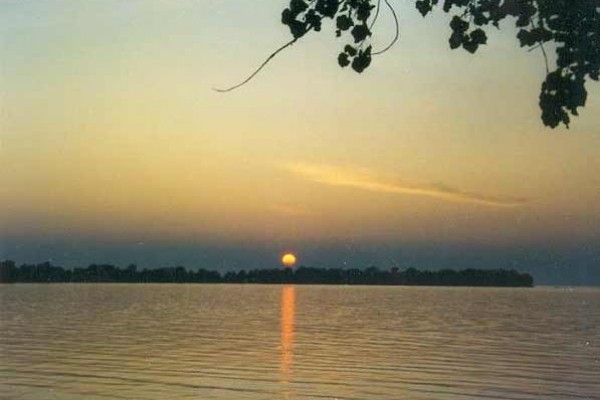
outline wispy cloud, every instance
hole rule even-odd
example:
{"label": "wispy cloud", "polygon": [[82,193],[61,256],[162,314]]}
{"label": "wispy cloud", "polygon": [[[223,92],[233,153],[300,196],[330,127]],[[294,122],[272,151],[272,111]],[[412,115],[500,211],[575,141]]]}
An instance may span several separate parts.
{"label": "wispy cloud", "polygon": [[410,183],[395,179],[387,178],[365,169],[345,168],[324,164],[296,163],[294,164],[287,164],[283,167],[294,174],[311,181],[334,186],[343,186],[376,192],[410,195],[427,196],[450,201],[474,203],[497,207],[514,207],[524,205],[529,199],[509,196],[490,195],[464,190],[440,183]]}

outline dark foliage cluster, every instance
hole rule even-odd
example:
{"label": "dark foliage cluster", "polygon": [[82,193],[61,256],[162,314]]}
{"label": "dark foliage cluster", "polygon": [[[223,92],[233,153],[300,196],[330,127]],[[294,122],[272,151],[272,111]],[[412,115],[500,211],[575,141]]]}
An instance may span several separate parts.
{"label": "dark foliage cluster", "polygon": [[458,271],[448,269],[437,271],[421,271],[414,268],[402,270],[396,267],[385,271],[372,266],[363,270],[357,269],[299,267],[295,270],[289,269],[268,269],[231,271],[224,274],[204,269],[188,270],[182,266],[154,269],[138,270],[137,266],[131,265],[123,269],[107,264],[92,264],[85,268],[65,269],[47,262],[35,265],[22,265],[18,268],[13,261],[8,260],[0,262],[0,283],[62,283],[72,282],[91,283],[96,282],[149,283],[252,283],[275,284],[281,283],[298,284],[336,284],[359,285],[417,285],[462,286],[527,287],[533,286],[533,279],[531,275],[513,270],[496,269],[492,270],[466,269]]}
{"label": "dark foliage cluster", "polygon": [[[539,102],[542,113],[541,118],[545,125],[554,128],[561,123],[568,127],[571,115],[578,115],[578,108],[585,106],[587,97],[586,79],[599,80],[600,56],[600,0],[416,0],[415,6],[424,17],[441,5],[444,12],[452,14],[450,25],[452,32],[449,39],[451,49],[462,48],[471,53],[475,53],[481,45],[488,44],[485,29],[489,24],[499,29],[501,21],[509,17],[514,20],[518,31],[517,37],[522,47],[538,48],[543,52],[546,63],[547,76],[542,84]],[[371,63],[372,56],[383,53],[389,46],[382,51],[374,52],[368,42],[373,33],[373,27],[379,14],[382,0],[291,0],[289,6],[282,12],[282,22],[289,27],[295,41],[312,30],[320,31],[323,19],[335,20],[337,37],[348,31],[353,38],[338,56],[338,64],[344,68],[349,65],[357,72],[362,73]],[[548,65],[548,58],[544,46],[550,42],[556,50],[556,65],[552,70]],[[387,0],[383,0],[393,14],[396,25],[396,36],[391,44],[398,38],[398,20],[393,8]]]}
{"label": "dark foliage cluster", "polygon": [[[450,24],[453,32],[449,40],[450,47],[454,49],[461,46],[473,54],[481,44],[487,44],[487,36],[482,28],[490,24],[498,28],[499,22],[508,17],[512,17],[518,29],[517,37],[521,46],[532,49],[539,47],[543,53],[546,61],[547,75],[542,85],[539,101],[543,123],[553,128],[562,123],[568,127],[570,120],[569,113],[578,116],[578,107],[585,106],[587,98],[585,83],[587,78],[598,81],[600,69],[600,1],[596,0],[443,0],[443,10],[450,13],[454,8],[460,14],[454,16]],[[416,6],[424,17],[441,1],[437,0],[417,0]],[[551,43],[556,50],[556,67],[550,70],[544,44]]]}
{"label": "dark foliage cluster", "polygon": [[347,32],[352,36],[352,41],[344,46],[344,51],[338,55],[338,64],[343,67],[350,65],[356,72],[361,73],[371,64],[372,48],[368,43],[368,39],[372,34],[369,22],[372,12],[376,7],[371,0],[291,0],[289,6],[282,13],[282,23],[288,26],[293,37],[297,40],[311,30],[320,31],[323,19],[335,19],[336,33],[338,37]]}

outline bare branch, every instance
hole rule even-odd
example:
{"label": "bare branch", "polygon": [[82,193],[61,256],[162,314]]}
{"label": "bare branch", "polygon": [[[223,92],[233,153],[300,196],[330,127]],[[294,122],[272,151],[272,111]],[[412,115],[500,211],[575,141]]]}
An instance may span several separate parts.
{"label": "bare branch", "polygon": [[369,27],[369,30],[373,30],[372,29],[376,22],[378,18],[380,11],[380,6],[381,0],[377,0],[377,4],[376,11],[375,15]]}
{"label": "bare branch", "polygon": [[[249,76],[241,82],[233,86],[223,89],[217,88],[213,88],[213,90],[220,93],[224,93],[232,91],[246,84],[256,76],[275,56],[282,51],[296,42],[300,37],[296,37],[280,47],[268,56],[262,64]],[[307,33],[310,29],[306,31]]]}
{"label": "bare branch", "polygon": [[[538,48],[540,48],[542,52],[544,58],[546,73],[548,75],[550,71],[549,70],[549,64],[546,49],[545,51],[544,43],[541,39],[536,46],[532,47],[527,51],[530,52]],[[541,18],[538,18],[540,26],[541,27],[543,28],[543,22]],[[532,29],[534,27],[533,22],[531,22]]]}
{"label": "bare branch", "polygon": [[388,0],[384,0],[386,4],[390,10],[394,19],[395,25],[395,35],[393,39],[389,45],[383,49],[379,51],[372,53],[372,55],[379,55],[384,53],[388,51],[395,44],[399,37],[399,23],[398,18],[394,9],[390,4]]}

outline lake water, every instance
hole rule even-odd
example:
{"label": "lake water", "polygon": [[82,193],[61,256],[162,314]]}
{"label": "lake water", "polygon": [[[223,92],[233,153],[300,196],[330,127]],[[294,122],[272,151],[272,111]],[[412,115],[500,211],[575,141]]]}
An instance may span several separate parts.
{"label": "lake water", "polygon": [[558,288],[513,289],[465,288],[228,285],[33,284],[29,285],[0,285],[0,399],[395,399],[600,399],[600,289]]}

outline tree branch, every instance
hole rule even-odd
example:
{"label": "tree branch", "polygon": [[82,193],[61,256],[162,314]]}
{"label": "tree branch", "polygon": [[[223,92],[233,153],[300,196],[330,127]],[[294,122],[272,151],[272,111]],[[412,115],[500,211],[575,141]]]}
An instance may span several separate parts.
{"label": "tree branch", "polygon": [[395,44],[399,37],[399,22],[396,13],[394,9],[390,4],[388,0],[384,0],[386,4],[392,13],[394,19],[395,25],[395,35],[393,39],[389,45],[383,49],[379,51],[372,53],[373,56],[382,54],[388,51]]}
{"label": "tree branch", "polygon": [[[232,91],[246,84],[256,76],[276,55],[282,51],[296,42],[300,37],[296,37],[280,47],[268,56],[262,64],[249,76],[241,82],[233,86],[224,89],[218,88],[213,88],[213,90],[220,93],[224,93]],[[313,28],[310,28],[305,32],[307,33]]]}
{"label": "tree branch", "polygon": [[377,0],[377,6],[375,15],[369,27],[369,30],[373,30],[372,29],[376,22],[378,18],[380,11],[380,4],[381,0]]}

